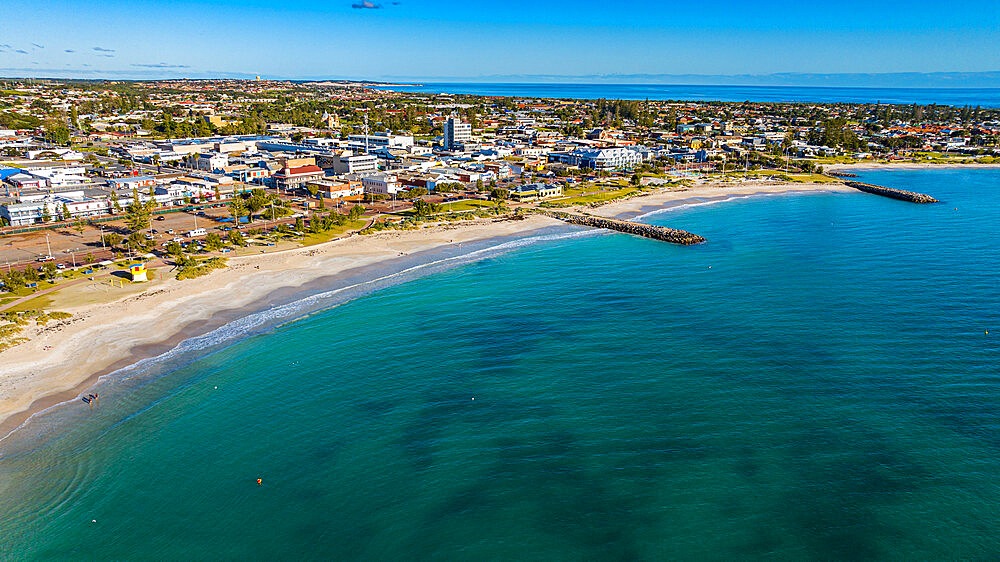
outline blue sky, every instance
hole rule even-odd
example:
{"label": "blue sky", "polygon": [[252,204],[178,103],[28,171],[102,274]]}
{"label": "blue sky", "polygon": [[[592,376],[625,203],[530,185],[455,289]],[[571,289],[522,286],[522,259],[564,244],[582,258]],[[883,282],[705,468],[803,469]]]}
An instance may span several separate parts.
{"label": "blue sky", "polygon": [[563,0],[533,1],[371,0],[378,8],[359,8],[365,0],[289,0],[284,2],[203,0],[1,0],[0,11],[0,74],[52,75],[56,71],[84,76],[202,76],[226,73],[292,78],[423,79],[512,75],[669,74],[765,74],[779,72],[854,73],[962,71],[1000,71],[1000,1],[971,0],[947,3],[912,0],[807,2],[786,0],[691,2]]}

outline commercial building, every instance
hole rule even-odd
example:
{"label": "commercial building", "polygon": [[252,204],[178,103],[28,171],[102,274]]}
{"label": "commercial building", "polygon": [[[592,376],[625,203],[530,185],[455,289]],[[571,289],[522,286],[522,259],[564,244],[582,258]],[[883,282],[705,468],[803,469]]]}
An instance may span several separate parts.
{"label": "commercial building", "polygon": [[321,179],[325,176],[324,170],[314,165],[308,165],[294,168],[285,167],[272,175],[272,181],[275,187],[282,190],[294,190],[308,182]]}
{"label": "commercial building", "polygon": [[352,174],[359,173],[374,172],[378,170],[378,157],[373,154],[356,154],[351,151],[344,151],[344,153],[326,156],[317,156],[317,162],[323,167],[332,169],[335,174]]}
{"label": "commercial building", "polygon": [[464,123],[456,117],[450,117],[444,125],[444,148],[451,150],[461,150],[465,144],[470,143],[472,139],[472,128],[471,124]]}
{"label": "commercial building", "polygon": [[385,133],[383,134],[373,134],[369,135],[357,134],[348,136],[348,143],[351,148],[363,152],[383,148],[397,148],[408,149],[414,147],[414,137],[405,135],[394,135]]}
{"label": "commercial building", "polygon": [[643,158],[641,153],[633,149],[621,147],[613,148],[578,148],[571,151],[555,152],[548,153],[548,160],[582,168],[591,169],[597,171],[606,170],[604,171],[629,169],[642,163]]}
{"label": "commercial building", "polygon": [[554,184],[533,183],[535,184],[517,185],[512,187],[510,191],[512,199],[519,201],[538,199],[549,197],[553,197],[562,195],[562,185]]}
{"label": "commercial building", "polygon": [[229,156],[225,153],[207,153],[199,155],[195,166],[200,170],[211,172],[221,172],[229,165]]}
{"label": "commercial building", "polygon": [[369,193],[383,195],[391,195],[401,191],[401,186],[395,174],[379,173],[362,178],[362,185],[365,193]]}

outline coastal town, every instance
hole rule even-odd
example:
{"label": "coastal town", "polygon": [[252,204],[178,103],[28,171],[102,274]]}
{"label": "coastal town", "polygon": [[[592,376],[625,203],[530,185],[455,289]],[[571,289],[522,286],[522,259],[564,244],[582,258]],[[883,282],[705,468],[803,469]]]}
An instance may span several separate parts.
{"label": "coastal town", "polygon": [[[19,316],[47,309],[55,292],[80,284],[95,288],[93,299],[114,299],[130,284],[166,278],[193,279],[225,267],[229,258],[312,246],[343,237],[487,219],[522,218],[531,213],[586,209],[662,190],[682,191],[706,182],[752,185],[769,183],[840,184],[830,168],[861,163],[990,164],[1000,161],[1000,111],[992,109],[880,104],[797,104],[540,99],[401,93],[387,86],[342,82],[288,82],[260,80],[179,80],[143,82],[30,80],[6,80],[0,87],[0,311],[14,325]],[[16,329],[0,345],[17,344]],[[685,233],[677,239],[696,241],[699,237]]]}

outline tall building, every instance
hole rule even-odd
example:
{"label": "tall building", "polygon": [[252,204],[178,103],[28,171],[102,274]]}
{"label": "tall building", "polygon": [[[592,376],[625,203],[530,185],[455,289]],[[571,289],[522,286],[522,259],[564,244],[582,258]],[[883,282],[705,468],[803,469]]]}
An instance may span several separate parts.
{"label": "tall building", "polygon": [[449,150],[459,149],[466,143],[471,142],[472,138],[472,124],[462,123],[460,119],[456,117],[450,117],[447,121],[444,127],[444,147]]}

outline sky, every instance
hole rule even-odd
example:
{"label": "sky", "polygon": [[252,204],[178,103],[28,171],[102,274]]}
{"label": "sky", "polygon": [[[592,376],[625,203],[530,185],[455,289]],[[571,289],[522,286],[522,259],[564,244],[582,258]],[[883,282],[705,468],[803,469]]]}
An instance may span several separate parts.
{"label": "sky", "polygon": [[712,2],[561,0],[287,0],[279,3],[260,0],[1,0],[0,9],[0,74],[7,76],[66,76],[119,78],[251,76],[270,78],[435,81],[488,79],[518,81],[534,75],[580,76],[646,74],[889,73],[894,72],[975,72],[1000,70],[1000,0],[957,0],[945,3],[922,0],[828,0],[822,3],[787,0],[716,0]]}

